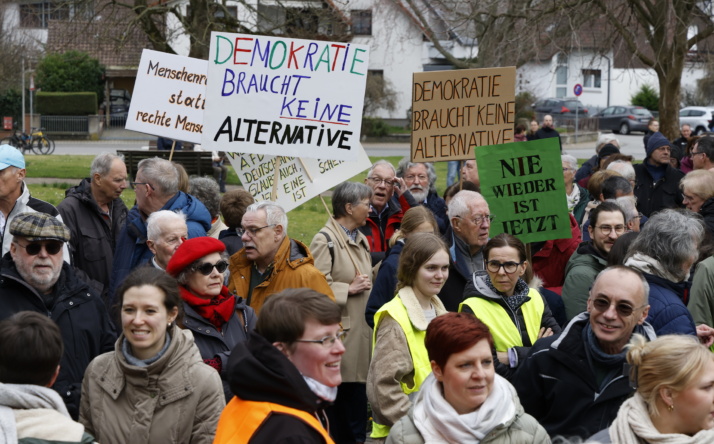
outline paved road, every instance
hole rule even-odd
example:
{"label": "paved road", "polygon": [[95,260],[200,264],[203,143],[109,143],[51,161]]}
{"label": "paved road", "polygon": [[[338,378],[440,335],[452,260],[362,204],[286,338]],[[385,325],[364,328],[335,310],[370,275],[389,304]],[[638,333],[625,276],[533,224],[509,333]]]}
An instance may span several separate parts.
{"label": "paved road", "polygon": [[[55,154],[80,154],[95,155],[106,151],[115,152],[119,150],[128,150],[139,149],[143,146],[148,146],[151,135],[142,140],[140,133],[136,133],[136,139],[106,140],[94,141],[57,141]],[[368,155],[397,156],[405,156],[409,154],[409,143],[364,143]],[[644,151],[641,134],[625,136],[616,135],[621,144],[621,149],[624,154],[629,154],[640,160],[644,159]],[[586,159],[594,155],[595,142],[585,142],[581,143],[564,146],[566,152],[580,159]]]}

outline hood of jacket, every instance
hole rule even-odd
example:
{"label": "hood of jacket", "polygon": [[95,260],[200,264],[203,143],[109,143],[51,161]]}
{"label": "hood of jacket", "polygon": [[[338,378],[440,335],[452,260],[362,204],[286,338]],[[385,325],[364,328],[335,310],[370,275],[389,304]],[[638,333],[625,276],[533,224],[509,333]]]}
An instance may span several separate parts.
{"label": "hood of jacket", "polygon": [[260,402],[271,402],[312,413],[321,408],[324,402],[311,390],[296,367],[289,361],[285,355],[258,333],[252,332],[248,340],[237,345],[231,353],[226,371],[231,390],[237,396],[244,400]]}

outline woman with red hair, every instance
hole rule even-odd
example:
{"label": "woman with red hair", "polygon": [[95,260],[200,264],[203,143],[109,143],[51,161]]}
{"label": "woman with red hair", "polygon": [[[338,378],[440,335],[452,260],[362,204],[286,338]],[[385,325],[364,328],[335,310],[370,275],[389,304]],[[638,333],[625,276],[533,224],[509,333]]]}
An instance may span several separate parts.
{"label": "woman with red hair", "polygon": [[534,418],[524,412],[515,390],[507,380],[496,374],[493,359],[493,339],[487,326],[470,313],[448,313],[433,320],[427,328],[425,343],[433,372],[424,380],[412,407],[406,415],[392,427],[386,443],[393,444],[436,442],[467,443],[551,443],[547,433]]}

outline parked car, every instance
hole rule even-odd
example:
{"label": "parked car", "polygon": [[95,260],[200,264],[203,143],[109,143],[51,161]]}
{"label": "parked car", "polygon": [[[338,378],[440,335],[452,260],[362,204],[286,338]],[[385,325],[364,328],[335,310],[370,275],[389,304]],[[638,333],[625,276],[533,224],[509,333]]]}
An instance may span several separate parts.
{"label": "parked car", "polygon": [[598,118],[599,126],[599,130],[610,130],[614,133],[626,135],[633,131],[646,132],[649,120],[653,118],[652,112],[641,106],[610,106],[592,116]]}
{"label": "parked car", "polygon": [[118,126],[125,125],[130,105],[131,97],[130,93],[124,89],[111,89],[109,99],[109,112],[111,120],[109,123],[110,126]]}
{"label": "parked car", "polygon": [[712,129],[712,123],[714,119],[714,107],[689,106],[681,109],[679,114],[680,126],[683,124],[689,124],[694,135],[700,135]]}
{"label": "parked car", "polygon": [[545,114],[549,114],[556,118],[567,118],[565,119],[575,118],[577,112],[580,117],[587,117],[588,111],[577,98],[548,98],[539,100],[535,103],[532,106],[536,113],[539,122]]}

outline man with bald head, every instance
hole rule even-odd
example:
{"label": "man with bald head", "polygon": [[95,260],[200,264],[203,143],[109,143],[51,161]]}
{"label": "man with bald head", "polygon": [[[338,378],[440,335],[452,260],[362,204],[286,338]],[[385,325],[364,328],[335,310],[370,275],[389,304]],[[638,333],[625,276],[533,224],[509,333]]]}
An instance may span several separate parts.
{"label": "man with bald head", "polygon": [[537,131],[535,135],[535,139],[542,139],[560,137],[559,133],[554,129],[554,121],[552,115],[545,115],[543,121],[541,128]]}
{"label": "man with bald head", "polygon": [[585,439],[610,425],[617,415],[619,407],[633,392],[626,369],[625,348],[634,333],[643,334],[648,341],[656,337],[654,330],[647,322],[649,285],[639,272],[625,266],[616,266],[605,269],[598,275],[589,292],[586,311],[573,318],[561,333],[540,340],[534,345],[512,381],[525,411],[536,419],[550,435],[577,436]]}

